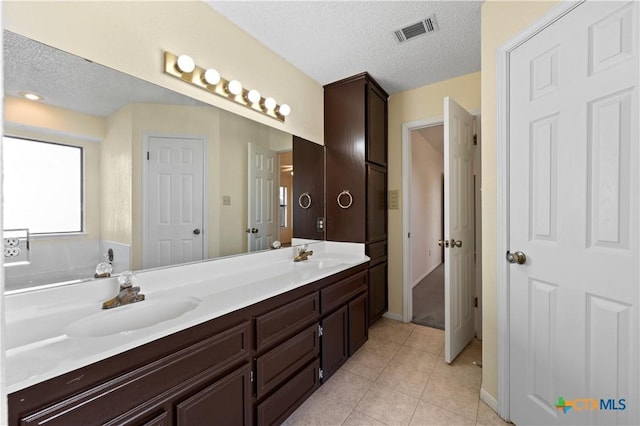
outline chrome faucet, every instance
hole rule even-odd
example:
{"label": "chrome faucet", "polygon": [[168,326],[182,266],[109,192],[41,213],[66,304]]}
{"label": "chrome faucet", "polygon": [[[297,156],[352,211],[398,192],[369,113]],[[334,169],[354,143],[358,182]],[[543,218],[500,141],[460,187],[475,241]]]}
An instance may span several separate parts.
{"label": "chrome faucet", "polygon": [[294,262],[298,262],[308,260],[308,257],[312,255],[313,251],[308,250],[308,245],[306,244],[301,247],[297,247],[297,255],[293,258]]}
{"label": "chrome faucet", "polygon": [[134,273],[130,271],[125,271],[118,277],[119,287],[119,293],[114,297],[104,302],[101,309],[109,309],[141,301],[145,299],[144,294],[139,294],[140,288],[139,286],[133,286],[137,279]]}

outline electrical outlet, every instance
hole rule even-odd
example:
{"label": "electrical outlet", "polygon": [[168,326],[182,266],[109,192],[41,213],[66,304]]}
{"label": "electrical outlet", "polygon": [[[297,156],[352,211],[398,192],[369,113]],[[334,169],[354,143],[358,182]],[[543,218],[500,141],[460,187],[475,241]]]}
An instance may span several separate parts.
{"label": "electrical outlet", "polygon": [[226,195],[224,196],[223,197],[223,206],[230,206],[231,204],[231,197]]}
{"label": "electrical outlet", "polygon": [[11,230],[4,230],[3,248],[4,264],[7,266],[29,263],[29,234],[27,229],[15,229]]}
{"label": "electrical outlet", "polygon": [[18,246],[20,242],[19,238],[11,237],[13,238],[6,238],[4,239],[4,243],[5,247],[16,247]]}

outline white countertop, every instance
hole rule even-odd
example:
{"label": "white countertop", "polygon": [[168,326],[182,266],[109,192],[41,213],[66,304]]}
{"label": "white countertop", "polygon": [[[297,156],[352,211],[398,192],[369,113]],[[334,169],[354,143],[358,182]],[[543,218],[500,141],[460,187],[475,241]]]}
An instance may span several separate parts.
{"label": "white countertop", "polygon": [[[7,295],[5,299],[6,327],[6,370],[7,392],[11,393],[161,338],[310,283],[368,261],[363,244],[330,242],[317,242],[308,246],[315,253],[305,262],[293,263],[294,247],[207,261],[186,265],[136,272],[137,284],[147,299],[141,302],[108,310],[101,310],[102,302],[116,295],[118,290],[117,278],[104,279]],[[141,313],[153,306],[170,306],[177,299],[183,300],[194,308],[176,317],[141,328],[98,337],[80,337],[68,330],[77,330],[87,324],[89,320],[107,321],[136,309]]]}

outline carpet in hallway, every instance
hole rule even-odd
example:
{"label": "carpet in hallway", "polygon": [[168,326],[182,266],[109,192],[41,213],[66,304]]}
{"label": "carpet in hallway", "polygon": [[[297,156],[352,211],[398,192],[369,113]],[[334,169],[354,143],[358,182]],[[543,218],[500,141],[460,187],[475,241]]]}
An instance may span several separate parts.
{"label": "carpet in hallway", "polygon": [[413,315],[412,322],[418,324],[440,329],[444,329],[444,264],[440,264],[429,274],[412,289]]}

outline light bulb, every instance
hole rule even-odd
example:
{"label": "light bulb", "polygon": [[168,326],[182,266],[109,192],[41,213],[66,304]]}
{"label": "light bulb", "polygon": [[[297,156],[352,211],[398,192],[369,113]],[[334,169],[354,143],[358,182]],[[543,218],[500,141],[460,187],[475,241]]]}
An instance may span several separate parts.
{"label": "light bulb", "polygon": [[24,97],[29,100],[36,101],[40,101],[44,99],[43,97],[37,94],[30,92],[20,92],[20,94]]}
{"label": "light bulb", "polygon": [[274,98],[270,97],[268,98],[266,98],[264,102],[264,107],[269,111],[273,111],[275,108],[277,104]]}
{"label": "light bulb", "polygon": [[215,86],[216,85],[220,82],[221,78],[221,77],[218,71],[214,69],[207,69],[204,74],[203,77],[203,81],[207,84]]}
{"label": "light bulb", "polygon": [[282,104],[278,109],[279,114],[283,116],[284,117],[288,116],[291,112],[291,110],[290,106],[286,104]]}
{"label": "light bulb", "polygon": [[260,101],[261,97],[261,96],[260,92],[254,89],[252,89],[247,93],[246,98],[246,99],[249,103],[254,104]]}
{"label": "light bulb", "polygon": [[187,55],[180,55],[177,60],[176,65],[178,70],[184,73],[190,73],[194,71],[195,67],[195,63],[193,59],[189,56]]}
{"label": "light bulb", "polygon": [[239,95],[242,91],[242,86],[240,82],[236,80],[230,80],[227,85],[227,92],[233,95]]}

